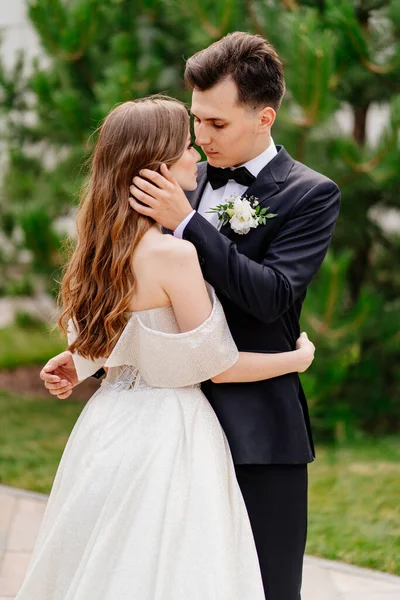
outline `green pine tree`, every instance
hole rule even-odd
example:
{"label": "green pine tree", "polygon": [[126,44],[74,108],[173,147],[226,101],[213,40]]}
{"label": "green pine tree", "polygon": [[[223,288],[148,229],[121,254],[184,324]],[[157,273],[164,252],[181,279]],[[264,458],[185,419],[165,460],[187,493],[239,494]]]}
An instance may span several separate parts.
{"label": "green pine tree", "polygon": [[[21,84],[22,59],[13,73],[7,74],[3,68],[0,72],[0,84],[3,90],[3,105],[8,115],[8,168],[3,185],[1,209],[7,235],[12,238],[15,227],[19,226],[23,232],[23,244],[32,254],[34,271],[44,275],[42,282],[51,280],[50,275],[56,277],[63,258],[60,252],[62,237],[54,229],[55,219],[68,213],[77,195],[85,173],[85,162],[90,154],[95,138],[93,134],[103,118],[116,103],[162,91],[177,96],[182,93],[182,57],[186,50],[179,20],[169,18],[164,3],[158,0],[121,0],[110,2],[98,0],[30,0],[29,14],[48,59],[35,61],[33,75]],[[17,110],[18,120],[12,115]]]}
{"label": "green pine tree", "polygon": [[[29,2],[31,18],[50,63],[37,62],[31,79],[24,80],[21,61],[12,74],[0,69],[0,105],[5,122],[8,145],[8,166],[0,201],[3,234],[19,248],[29,248],[34,258],[33,267],[49,283],[61,264],[61,237],[54,229],[54,219],[69,212],[85,173],[84,164],[93,146],[93,132],[114,103],[162,91],[189,101],[189,93],[182,88],[183,59],[231,31],[239,30],[262,34],[274,44],[283,60],[288,90],[273,130],[275,142],[283,143],[292,156],[335,180],[342,190],[342,207],[331,252],[312,286],[305,304],[303,325],[318,345],[316,362],[304,378],[319,435],[341,438],[354,428],[377,432],[396,430],[400,423],[400,372],[399,368],[400,294],[400,236],[387,233],[376,218],[391,208],[399,209],[400,165],[399,131],[400,115],[400,4],[398,0],[248,0],[241,2],[230,0],[142,0],[37,0]],[[368,132],[376,107],[386,107],[390,116],[375,145],[370,143]],[[8,277],[26,277],[26,266],[9,264],[17,255],[0,256],[3,266],[3,290]],[[338,110],[345,106],[353,125],[349,135],[338,126]],[[23,233],[21,241],[14,235],[19,226]]]}

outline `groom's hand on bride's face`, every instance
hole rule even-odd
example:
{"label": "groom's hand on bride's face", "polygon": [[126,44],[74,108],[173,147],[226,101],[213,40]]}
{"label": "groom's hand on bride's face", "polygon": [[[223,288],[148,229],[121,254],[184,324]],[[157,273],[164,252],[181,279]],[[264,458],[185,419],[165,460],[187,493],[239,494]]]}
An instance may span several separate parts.
{"label": "groom's hand on bride's face", "polygon": [[163,164],[160,169],[161,174],[151,170],[145,169],[140,172],[140,176],[136,176],[133,180],[133,185],[130,186],[130,193],[129,202],[133,209],[142,214],[152,218],[165,228],[173,230],[192,212],[192,208],[182,189],[165,164]]}

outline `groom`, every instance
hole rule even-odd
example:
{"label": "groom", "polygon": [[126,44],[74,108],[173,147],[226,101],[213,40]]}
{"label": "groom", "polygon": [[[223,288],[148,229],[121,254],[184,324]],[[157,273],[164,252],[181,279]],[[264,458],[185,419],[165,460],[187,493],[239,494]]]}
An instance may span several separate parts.
{"label": "groom", "polygon": [[[324,259],[339,211],[340,192],[333,182],[292,159],[283,147],[275,146],[270,132],[285,91],[282,65],[273,47],[263,37],[237,32],[227,36],[190,58],[186,63],[185,82],[193,91],[191,108],[197,145],[203,149],[209,161],[199,165],[198,187],[185,198],[163,166],[164,181],[157,173],[145,170],[142,178],[134,178],[131,203],[134,209],[153,218],[166,228],[195,245],[204,277],[215,289],[221,301],[234,339],[240,351],[279,352],[292,350],[299,333],[299,318],[307,287]],[[255,383],[214,384],[210,380],[201,386],[216,413],[229,441],[238,481],[248,510],[260,563],[267,600],[299,600],[307,524],[307,464],[313,460],[314,451],[306,401],[297,373]],[[209,209],[226,202],[230,195],[239,196],[256,197],[260,207],[278,215],[244,234],[235,232],[236,227],[219,223],[217,214]]]}
{"label": "groom", "polygon": [[[186,63],[185,80],[193,92],[191,109],[197,143],[204,151],[209,161],[199,165],[198,188],[186,197],[164,165],[160,174],[147,170],[133,181],[130,202],[134,209],[152,217],[176,236],[191,241],[196,247],[204,277],[215,289],[222,303],[231,331],[239,350],[272,353],[292,350],[299,335],[299,316],[308,285],[322,263],[330,242],[339,210],[340,192],[333,182],[292,159],[283,147],[275,146],[270,132],[285,91],[282,65],[273,47],[263,37],[237,32],[227,36],[190,58]],[[216,413],[229,441],[238,480],[248,511],[258,553],[267,600],[299,600],[307,525],[307,464],[313,460],[314,451],[306,402],[297,373],[255,383],[214,384],[210,380],[201,386]],[[277,215],[245,233],[236,233],[229,223],[221,226],[217,214],[209,210],[226,201],[232,195],[254,197],[262,207]],[[40,374],[50,390],[53,386],[48,369]],[[48,363],[55,369],[57,364],[57,357]]]}

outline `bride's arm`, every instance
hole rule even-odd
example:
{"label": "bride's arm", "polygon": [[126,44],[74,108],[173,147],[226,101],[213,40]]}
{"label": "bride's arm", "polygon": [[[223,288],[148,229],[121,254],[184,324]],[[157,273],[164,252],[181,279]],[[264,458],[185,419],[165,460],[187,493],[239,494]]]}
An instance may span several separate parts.
{"label": "bride's arm", "polygon": [[239,352],[239,359],[232,367],[211,379],[214,383],[247,382],[261,381],[295,372],[304,372],[311,364],[314,358],[315,346],[309,341],[306,333],[302,333],[296,344],[296,350],[278,353],[270,354],[247,352]]}
{"label": "bride's arm", "polygon": [[[210,314],[212,309],[211,303],[198,261],[197,252],[192,244],[183,240],[177,240],[172,237],[168,248],[163,257],[160,273],[163,287],[170,299],[179,327],[182,332],[193,330],[204,322]],[[308,339],[305,333],[297,341],[296,350],[274,354],[260,353],[240,352],[237,362],[227,370],[212,378],[213,382],[218,383],[259,381],[295,372],[303,372],[310,366],[314,357],[314,346]]]}
{"label": "bride's arm", "polygon": [[186,332],[195,329],[208,318],[212,310],[212,306],[202,274],[194,245],[186,241],[167,236],[166,247],[159,264],[159,276],[164,290],[169,297],[181,332]]}

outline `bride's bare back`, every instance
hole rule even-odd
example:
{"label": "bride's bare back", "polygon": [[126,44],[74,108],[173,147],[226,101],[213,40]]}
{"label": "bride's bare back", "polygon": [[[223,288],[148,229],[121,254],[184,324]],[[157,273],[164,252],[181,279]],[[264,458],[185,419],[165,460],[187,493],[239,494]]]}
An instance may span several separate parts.
{"label": "bride's bare back", "polygon": [[172,305],[181,331],[187,331],[193,329],[202,323],[209,315],[211,311],[211,304],[198,261],[197,252],[192,244],[184,240],[177,239],[170,235],[164,235],[156,224],[143,237],[133,254],[132,261],[136,281],[136,285],[129,309],[134,312]]}

